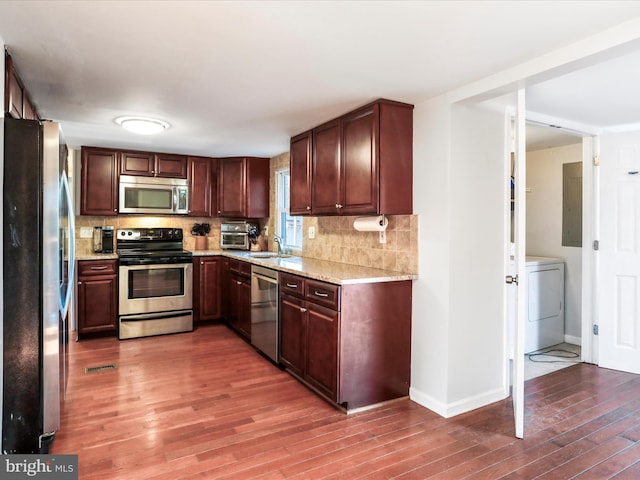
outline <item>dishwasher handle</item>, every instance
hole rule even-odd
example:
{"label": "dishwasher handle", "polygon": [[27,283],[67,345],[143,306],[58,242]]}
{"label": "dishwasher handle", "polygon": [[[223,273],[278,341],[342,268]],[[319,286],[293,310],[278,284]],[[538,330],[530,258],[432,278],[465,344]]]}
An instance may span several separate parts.
{"label": "dishwasher handle", "polygon": [[252,276],[270,283],[277,284],[278,284],[278,280],[274,278],[270,277],[257,273],[254,272],[251,274]]}

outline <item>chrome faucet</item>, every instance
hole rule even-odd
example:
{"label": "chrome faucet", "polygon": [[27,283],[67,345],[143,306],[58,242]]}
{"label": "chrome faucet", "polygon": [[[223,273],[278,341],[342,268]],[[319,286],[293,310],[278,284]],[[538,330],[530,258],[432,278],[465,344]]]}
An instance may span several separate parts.
{"label": "chrome faucet", "polygon": [[283,255],[284,253],[283,247],[282,244],[282,238],[277,235],[275,235],[274,238],[274,242],[277,244],[278,248],[278,255]]}

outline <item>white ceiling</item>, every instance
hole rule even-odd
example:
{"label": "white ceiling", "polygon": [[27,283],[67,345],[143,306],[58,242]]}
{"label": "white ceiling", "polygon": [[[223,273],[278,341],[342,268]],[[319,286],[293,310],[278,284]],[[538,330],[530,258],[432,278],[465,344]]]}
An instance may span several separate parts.
{"label": "white ceiling", "polygon": [[[0,1],[0,35],[13,57],[19,73],[43,117],[60,121],[69,146],[98,145],[213,156],[247,155],[272,156],[288,150],[289,137],[379,97],[415,104],[640,16],[640,2],[624,1],[146,1]],[[528,88],[528,106],[532,111],[595,126],[640,122],[640,95],[629,95],[639,88],[638,56],[613,62],[613,67],[594,67],[586,82],[579,72]],[[156,137],[142,137],[124,131],[113,122],[120,115],[147,115],[167,120],[173,127]]]}

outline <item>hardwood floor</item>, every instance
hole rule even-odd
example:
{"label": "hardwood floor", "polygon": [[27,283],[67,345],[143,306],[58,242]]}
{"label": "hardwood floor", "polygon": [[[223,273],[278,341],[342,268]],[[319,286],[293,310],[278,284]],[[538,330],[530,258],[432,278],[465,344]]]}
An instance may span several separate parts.
{"label": "hardwood floor", "polygon": [[[483,479],[635,479],[640,478],[640,376],[580,364],[526,382],[526,429],[524,441],[513,438],[512,406],[508,399],[447,420],[407,399],[346,417],[263,357],[223,325],[207,325],[191,333],[122,341],[112,338],[91,339],[70,345],[70,377],[62,424],[50,452],[79,454],[79,479],[244,479],[460,479],[464,478]],[[85,373],[85,368],[117,363],[117,369]]]}

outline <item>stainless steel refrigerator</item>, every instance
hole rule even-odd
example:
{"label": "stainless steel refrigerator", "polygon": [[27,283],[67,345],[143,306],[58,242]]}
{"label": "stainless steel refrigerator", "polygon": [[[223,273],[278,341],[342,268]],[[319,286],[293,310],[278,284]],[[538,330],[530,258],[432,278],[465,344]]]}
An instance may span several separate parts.
{"label": "stainless steel refrigerator", "polygon": [[3,122],[4,167],[3,184],[3,302],[2,329],[3,333],[2,380],[2,453],[46,453],[60,422],[60,408],[66,382],[65,350],[68,339],[67,312],[73,278],[73,233],[68,230],[73,218],[65,171],[66,157],[62,154],[59,125],[55,123],[5,118]]}

